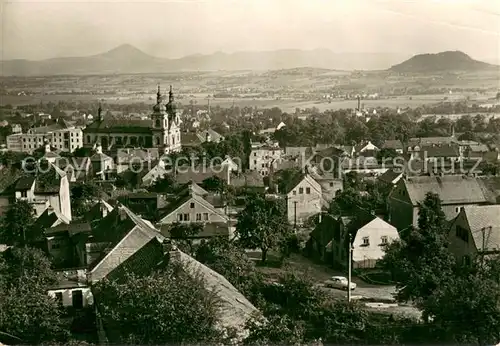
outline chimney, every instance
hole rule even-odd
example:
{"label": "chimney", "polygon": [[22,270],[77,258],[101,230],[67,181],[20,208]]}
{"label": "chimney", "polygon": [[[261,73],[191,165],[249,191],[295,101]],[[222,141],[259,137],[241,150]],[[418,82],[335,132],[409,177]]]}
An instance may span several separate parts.
{"label": "chimney", "polygon": [[360,105],[360,101],[361,99],[359,94],[357,97],[357,110],[359,111],[361,110]]}
{"label": "chimney", "polygon": [[231,177],[230,179],[231,173],[231,168],[228,166],[230,165],[226,165],[227,173],[227,185],[229,186],[231,182]]}
{"label": "chimney", "polygon": [[205,136],[206,142],[210,142],[210,135],[208,131],[207,130]]}
{"label": "chimney", "polygon": [[126,212],[125,211],[122,207],[119,207],[119,212],[118,210],[120,221],[122,221],[126,220],[127,216]]}

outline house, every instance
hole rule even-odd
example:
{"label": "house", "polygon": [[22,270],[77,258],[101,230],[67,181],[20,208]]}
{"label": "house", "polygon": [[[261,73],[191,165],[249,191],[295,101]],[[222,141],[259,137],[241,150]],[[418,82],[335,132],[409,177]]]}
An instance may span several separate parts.
{"label": "house", "polygon": [[[154,270],[160,270],[166,266],[175,264],[186,273],[194,276],[201,277],[206,284],[206,288],[220,299],[221,304],[218,310],[218,319],[221,326],[229,327],[235,330],[240,338],[246,335],[246,323],[249,318],[258,311],[237,289],[222,276],[176,248],[175,243],[166,239],[147,221],[142,219],[125,207],[120,205],[98,223],[92,232],[92,237],[87,244],[87,251],[89,262],[89,268],[87,272],[87,279],[89,284],[95,283],[105,278],[119,280],[127,273],[131,272],[140,275],[147,275]],[[94,302],[99,306],[99,299]]]}
{"label": "house", "polygon": [[392,149],[399,154],[403,154],[404,150],[404,148],[402,142],[399,140],[387,140],[383,143],[382,148],[383,149]]}
{"label": "house", "polygon": [[336,197],[337,192],[343,190],[343,179],[339,178],[336,178],[334,174],[329,172],[324,172],[320,170],[315,167],[313,167],[307,170],[311,176],[314,180],[320,184],[323,198],[324,200],[329,201]]}
{"label": "house", "polygon": [[60,157],[55,160],[54,164],[66,173],[70,182],[74,182],[78,181],[83,180],[91,174],[91,169],[92,167],[90,157]]}
{"label": "house", "polygon": [[461,209],[458,215],[451,224],[449,235],[449,242],[448,247],[457,259],[468,263],[478,255],[496,255],[500,254],[500,205],[486,205],[482,206],[466,206]]}
{"label": "house", "polygon": [[134,166],[139,166],[145,168],[150,166],[152,161],[159,159],[159,153],[157,148],[141,149],[120,148],[117,152],[116,157],[116,171],[118,174],[130,169]]}
{"label": "house", "polygon": [[197,223],[203,225],[203,232],[194,238],[208,238],[212,236],[231,236],[234,231],[234,227],[230,224],[229,216],[225,212],[223,208],[214,206],[210,201],[210,194],[205,190],[195,183],[188,183],[186,188],[175,197],[161,212],[157,226],[161,231],[164,236],[170,236],[169,228],[178,223]]}
{"label": "house", "polygon": [[302,224],[308,220],[312,216],[321,212],[322,208],[326,203],[323,197],[321,185],[308,174],[298,174],[285,188],[285,192],[287,199],[287,213],[288,219],[291,224],[298,225]]}
{"label": "house", "polygon": [[240,190],[252,190],[260,192],[264,192],[267,188],[264,183],[263,177],[256,171],[252,171],[248,170],[243,172],[232,173],[230,177],[230,185]]}
{"label": "house", "polygon": [[485,156],[489,151],[488,147],[487,146],[483,144],[476,143],[474,144],[468,144],[464,151],[464,156],[467,158],[484,158]]}
{"label": "house", "polygon": [[343,216],[335,218],[327,214],[320,218],[320,222],[312,232],[310,238],[307,243],[306,247],[310,255],[332,265],[339,267],[346,267],[348,262],[349,241],[353,249],[352,256],[352,268],[374,268],[378,260],[383,258],[385,254],[384,245],[400,238],[396,228],[380,218],[363,209],[358,209],[351,217],[347,216]]}
{"label": "house", "polygon": [[113,158],[107,155],[102,152],[102,145],[97,145],[96,149],[96,153],[90,157],[91,164],[92,166],[92,170],[100,180],[106,180],[107,173],[114,168],[114,163]]}
{"label": "house", "polygon": [[459,213],[461,206],[489,204],[489,200],[487,190],[484,185],[478,178],[459,175],[447,175],[443,176],[425,176],[411,177],[399,180],[388,198],[388,205],[390,222],[400,230],[412,225],[417,227],[418,217],[418,204],[425,199],[426,194],[430,192],[438,194],[441,200],[443,212],[448,220],[454,219]]}
{"label": "house", "polygon": [[198,137],[201,143],[210,142],[218,143],[224,140],[224,137],[215,131],[211,129],[208,129],[197,133],[197,137]]}
{"label": "house", "polygon": [[155,219],[158,215],[159,210],[167,205],[166,197],[161,194],[150,192],[130,192],[120,196],[117,199],[119,202],[126,206],[135,213],[146,219]]}
{"label": "house", "polygon": [[354,147],[354,151],[355,155],[359,156],[368,157],[375,157],[377,153],[380,149],[374,145],[371,141],[367,141],[367,142],[357,145]]}
{"label": "house", "polygon": [[262,176],[266,176],[269,174],[271,165],[276,171],[278,163],[282,160],[282,158],[284,151],[278,147],[270,146],[260,146],[252,149],[249,159],[249,169],[254,171],[258,171]]}
{"label": "house", "polygon": [[396,185],[396,184],[403,176],[403,172],[399,172],[394,170],[395,169],[389,169],[384,173],[377,177],[378,181],[391,186]]}
{"label": "house", "polygon": [[440,145],[421,146],[419,157],[425,160],[435,162],[439,160],[449,161],[452,162],[456,162],[461,160],[461,156],[459,151],[459,147],[455,144],[444,144]]}
{"label": "house", "polygon": [[29,202],[35,210],[36,217],[40,216],[49,206],[70,221],[72,218],[70,200],[70,196],[69,181],[66,173],[53,164],[47,163],[48,165],[44,172],[36,175],[22,175],[4,189],[0,194],[0,211],[6,208],[18,199],[23,199]]}
{"label": "house", "polygon": [[349,153],[348,153],[343,149],[335,147],[330,147],[316,152],[311,160],[312,164],[320,170],[324,172],[328,172],[333,173],[336,178],[341,178],[342,174],[341,169],[341,165],[343,161],[350,157]]}
{"label": "house", "polygon": [[68,307],[78,309],[93,305],[94,299],[90,286],[86,282],[86,271],[81,269],[79,270],[72,270],[56,271],[56,275],[57,283],[48,288],[48,295],[53,298],[62,306],[68,308]]}
{"label": "house", "polygon": [[456,139],[453,135],[448,137],[428,137],[410,138],[407,143],[407,152],[410,156],[411,159],[420,158],[420,153],[422,146],[428,146],[426,147],[433,146],[444,145],[448,145],[456,143]]}
{"label": "house", "polygon": [[147,186],[153,185],[156,181],[161,179],[166,175],[168,175],[170,171],[165,168],[165,164],[163,160],[159,160],[157,164],[142,177],[142,185]]}

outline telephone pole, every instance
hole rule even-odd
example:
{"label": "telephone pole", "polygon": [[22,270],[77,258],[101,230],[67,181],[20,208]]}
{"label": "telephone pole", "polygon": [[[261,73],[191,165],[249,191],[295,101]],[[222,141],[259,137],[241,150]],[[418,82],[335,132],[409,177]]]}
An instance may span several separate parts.
{"label": "telephone pole", "polygon": [[348,293],[347,298],[349,304],[351,301],[351,282],[352,262],[352,249],[353,251],[352,244],[352,237],[350,233],[349,235],[349,240],[348,247],[349,245],[348,256],[348,285],[347,289]]}
{"label": "telephone pole", "polygon": [[294,201],[294,226],[296,229],[297,225],[297,201]]}

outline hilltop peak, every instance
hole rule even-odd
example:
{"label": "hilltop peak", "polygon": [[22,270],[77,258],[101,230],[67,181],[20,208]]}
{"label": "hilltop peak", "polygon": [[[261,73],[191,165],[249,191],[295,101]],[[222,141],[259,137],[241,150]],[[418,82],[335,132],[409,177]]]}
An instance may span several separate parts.
{"label": "hilltop peak", "polygon": [[475,71],[494,67],[495,66],[479,61],[475,60],[465,53],[461,51],[444,51],[435,54],[429,53],[416,55],[409,59],[399,64],[395,65],[390,68],[391,71],[403,73],[424,73],[431,72],[454,71]]}
{"label": "hilltop peak", "polygon": [[104,53],[100,54],[102,56],[110,58],[127,58],[146,57],[150,57],[150,56],[134,46],[130,44],[123,44],[121,45],[116,47]]}

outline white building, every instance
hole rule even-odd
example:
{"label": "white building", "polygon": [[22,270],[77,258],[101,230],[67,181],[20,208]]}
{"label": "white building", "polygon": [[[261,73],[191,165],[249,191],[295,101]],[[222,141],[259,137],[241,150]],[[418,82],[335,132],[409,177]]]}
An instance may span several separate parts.
{"label": "white building", "polygon": [[47,142],[53,147],[61,151],[72,152],[77,149],[83,147],[83,133],[81,128],[75,127],[63,121],[62,121],[52,125],[33,128],[29,129],[26,134],[14,134],[7,137],[7,149],[12,151],[32,153],[32,152],[41,147]]}
{"label": "white building", "polygon": [[261,147],[253,148],[250,155],[249,162],[249,166],[250,170],[258,171],[262,176],[267,176],[270,171],[270,167],[277,168],[279,162],[281,162],[284,151],[278,147],[264,146]]}

